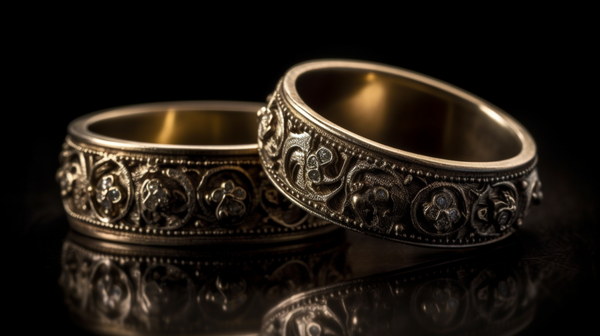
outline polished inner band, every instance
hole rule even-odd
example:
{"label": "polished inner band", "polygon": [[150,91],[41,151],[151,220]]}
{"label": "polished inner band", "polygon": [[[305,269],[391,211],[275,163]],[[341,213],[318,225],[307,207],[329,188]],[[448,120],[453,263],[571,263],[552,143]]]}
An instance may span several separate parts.
{"label": "polished inner band", "polygon": [[536,169],[537,158],[535,142],[527,130],[509,115],[489,102],[451,85],[427,76],[395,67],[369,62],[342,60],[316,60],[298,64],[288,70],[278,84],[267,105],[259,111],[259,154],[268,176],[278,189],[299,206],[309,212],[343,227],[374,236],[424,246],[447,247],[466,247],[486,244],[507,237],[520,225],[531,204],[539,201],[542,195]]}
{"label": "polished inner band", "polygon": [[322,220],[314,218],[292,204],[279,194],[262,172],[256,144],[256,111],[261,105],[257,103],[213,101],[181,101],[143,104],[108,109],[83,116],[70,123],[61,155],[61,166],[57,173],[65,208],[71,227],[80,232],[94,237],[122,242],[155,245],[192,245],[197,244],[283,241],[311,236],[332,229]]}
{"label": "polished inner band", "polygon": [[164,102],[133,105],[104,110],[74,120],[69,126],[69,134],[74,138],[93,145],[116,149],[128,149],[133,151],[171,154],[175,153],[206,154],[257,154],[256,135],[256,121],[252,111],[259,103],[227,101],[179,101],[177,102]]}
{"label": "polished inner band", "polygon": [[179,110],[172,108],[166,111],[160,111],[120,116],[91,123],[88,127],[89,131],[104,136],[130,141],[169,145],[214,146],[252,144],[256,137],[256,122],[254,116],[246,112],[230,111],[199,111]]}
{"label": "polished inner band", "polygon": [[425,163],[429,166],[459,171],[495,171],[527,166],[536,158],[536,145],[528,131],[508,114],[492,104],[463,90],[433,78],[407,70],[374,63],[337,60],[323,60],[302,63],[288,70],[281,83],[282,97],[302,116],[324,130],[356,145],[375,150],[385,155],[403,160]]}
{"label": "polished inner band", "polygon": [[367,69],[348,69],[322,68],[305,72],[296,79],[295,86],[298,94],[309,108],[339,127],[376,142],[405,151],[443,159],[474,162],[481,162],[505,160],[515,156],[522,150],[522,144],[516,133],[505,125],[504,121],[495,112],[487,113],[486,107],[473,100],[454,95],[435,86],[409,78]]}

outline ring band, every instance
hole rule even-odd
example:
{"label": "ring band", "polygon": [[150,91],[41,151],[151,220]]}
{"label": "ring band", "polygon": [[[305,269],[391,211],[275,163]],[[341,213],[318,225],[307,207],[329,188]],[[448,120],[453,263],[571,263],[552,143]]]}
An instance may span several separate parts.
{"label": "ring band", "polygon": [[83,116],[71,122],[60,157],[61,165],[57,173],[64,205],[71,227],[79,232],[99,238],[131,243],[159,245],[182,245],[231,242],[266,242],[296,239],[318,234],[333,229],[326,222],[309,215],[282,197],[264,175],[257,155],[256,132],[256,111],[261,107],[258,103],[214,101],[181,101],[134,105],[105,110]]}
{"label": "ring band", "polygon": [[462,247],[482,245],[505,238],[521,225],[530,205],[541,200],[542,194],[536,168],[537,158],[535,142],[526,129],[504,111],[469,93],[435,79],[399,68],[368,62],[340,60],[317,60],[299,64],[289,69],[278,84],[267,105],[259,110],[259,153],[267,175],[279,190],[304,210],[346,228],[373,236],[421,246],[440,247]]}

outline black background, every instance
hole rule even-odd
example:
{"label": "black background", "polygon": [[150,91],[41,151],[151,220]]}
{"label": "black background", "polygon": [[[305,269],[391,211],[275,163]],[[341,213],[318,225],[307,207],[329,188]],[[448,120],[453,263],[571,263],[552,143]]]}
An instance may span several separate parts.
{"label": "black background", "polygon": [[231,100],[264,102],[285,70],[298,62],[320,58],[358,59],[393,65],[426,74],[465,89],[510,113],[530,131],[538,145],[540,178],[543,183],[544,202],[530,213],[526,225],[543,234],[540,244],[553,244],[548,262],[561,261],[565,273],[580,273],[579,281],[560,289],[526,332],[575,331],[594,325],[592,318],[598,314],[598,174],[592,162],[598,151],[595,97],[598,55],[592,48],[598,41],[584,8],[505,9],[489,8],[455,13],[436,7],[437,14],[373,7],[348,13],[323,13],[320,8],[305,8],[308,12],[288,17],[282,8],[266,8],[255,14],[240,8],[156,10],[152,14],[111,10],[101,15],[94,9],[35,9],[35,17],[25,17],[9,31],[5,83],[11,88],[4,92],[10,104],[5,116],[4,142],[10,153],[4,159],[4,177],[10,185],[3,197],[9,230],[3,237],[8,242],[9,278],[9,321],[28,331],[52,329],[72,332],[56,284],[58,269],[54,267],[67,226],[54,177],[58,164],[58,156],[68,123],[80,115],[106,108],[138,103],[178,100]]}

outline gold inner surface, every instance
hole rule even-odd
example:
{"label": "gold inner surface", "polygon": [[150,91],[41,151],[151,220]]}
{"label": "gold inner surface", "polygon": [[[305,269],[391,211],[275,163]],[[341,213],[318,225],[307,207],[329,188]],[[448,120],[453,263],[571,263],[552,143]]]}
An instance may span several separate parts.
{"label": "gold inner surface", "polygon": [[517,135],[506,126],[501,116],[486,106],[481,106],[435,87],[409,79],[384,73],[361,70],[337,69],[319,69],[306,72],[298,77],[295,88],[302,99],[311,109],[338,126],[375,142],[413,153],[444,159],[475,162],[498,161],[516,156],[521,150],[521,143]]}
{"label": "gold inner surface", "polygon": [[217,111],[178,111],[174,109],[162,111],[125,115],[99,121],[89,125],[89,130],[95,133],[106,136],[125,140],[159,144],[182,145],[242,145],[253,144],[257,142],[257,121],[255,113],[243,112]]}

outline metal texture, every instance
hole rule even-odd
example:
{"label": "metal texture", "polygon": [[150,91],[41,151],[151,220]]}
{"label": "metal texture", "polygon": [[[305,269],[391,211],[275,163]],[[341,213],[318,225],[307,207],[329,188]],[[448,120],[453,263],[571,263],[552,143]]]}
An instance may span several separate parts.
{"label": "metal texture", "polygon": [[258,243],[290,240],[326,232],[336,227],[308,214],[280,195],[265,176],[257,154],[255,113],[260,107],[258,103],[206,101],[180,101],[127,106],[101,111],[83,116],[71,122],[60,157],[61,165],[57,173],[65,209],[72,228],[87,235],[121,242],[158,245],[182,245],[216,243]]}
{"label": "metal texture", "polygon": [[532,203],[538,202],[543,198],[536,168],[537,157],[535,142],[524,127],[502,110],[471,94],[435,79],[399,68],[369,62],[338,60],[317,60],[299,64],[288,70],[278,84],[267,105],[258,111],[258,132],[259,154],[267,174],[276,187],[298,206],[311,213],[346,228],[373,236],[421,246],[440,247],[462,247],[482,245],[505,238],[521,224]]}

